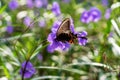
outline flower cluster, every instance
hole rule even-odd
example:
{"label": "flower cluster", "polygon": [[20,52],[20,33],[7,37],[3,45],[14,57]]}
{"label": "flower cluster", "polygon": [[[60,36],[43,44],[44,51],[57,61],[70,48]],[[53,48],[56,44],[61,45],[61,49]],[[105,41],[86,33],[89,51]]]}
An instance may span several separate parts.
{"label": "flower cluster", "polygon": [[33,73],[34,75],[36,71],[31,62],[27,61],[29,62],[26,61],[22,63],[20,71],[20,75],[23,76],[25,77],[23,78],[29,78],[33,76]]}
{"label": "flower cluster", "polygon": [[83,23],[96,22],[99,20],[100,20],[101,16],[101,11],[97,8],[92,8],[88,11],[84,11],[81,15],[81,18],[80,19]]}
{"label": "flower cluster", "polygon": [[53,13],[57,16],[59,16],[61,13],[60,8],[58,2],[53,2],[52,7],[52,9],[51,9]]}
{"label": "flower cluster", "polygon": [[36,7],[37,8],[46,7],[48,3],[48,0],[26,0],[26,4],[28,8],[31,8]]}
{"label": "flower cluster", "polygon": [[[56,21],[53,25],[52,29],[50,30],[53,31],[49,34],[47,39],[50,43],[47,48],[48,52],[52,52],[51,53],[55,51],[53,50],[60,50],[58,49],[64,50],[68,50],[66,49],[70,48],[70,43],[66,41],[66,42],[57,41],[56,38],[56,34],[59,27],[61,23],[60,21]],[[87,42],[87,38],[82,38],[85,37],[87,36],[87,32],[84,31],[80,33],[75,32],[74,27],[74,25],[71,19],[70,29],[71,31],[75,36],[77,33],[78,43],[81,45],[85,45]]]}
{"label": "flower cluster", "polygon": [[[48,0],[26,0],[26,4],[28,8],[33,8],[34,7],[38,8],[45,7],[46,8],[48,4]],[[18,8],[19,6],[18,1],[16,0],[11,0],[8,5],[11,10],[14,10]]]}

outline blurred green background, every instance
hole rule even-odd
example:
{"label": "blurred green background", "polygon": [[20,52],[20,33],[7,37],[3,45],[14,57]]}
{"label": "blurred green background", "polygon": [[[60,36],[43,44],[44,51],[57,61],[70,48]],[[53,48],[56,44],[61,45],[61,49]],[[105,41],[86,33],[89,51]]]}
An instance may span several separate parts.
{"label": "blurred green background", "polygon": [[[12,0],[1,0],[0,3],[0,80],[21,80],[21,76],[19,73],[21,67],[21,63],[25,61],[30,56],[31,56],[30,61],[36,69],[36,73],[30,78],[25,80],[41,80],[39,79],[46,80],[120,80],[119,67],[120,69],[120,12],[120,4],[119,0],[38,0],[42,2],[41,3],[35,2],[35,0],[32,1],[35,3],[29,2],[33,0],[13,0],[17,3],[13,3],[11,7],[10,3]],[[39,43],[47,39],[48,36],[50,32],[54,22],[58,20],[63,20],[68,17],[73,19],[75,28],[75,30],[79,32],[83,31],[87,31],[88,34],[87,39],[88,37],[88,42],[85,46],[81,46],[76,43],[77,44],[71,44],[69,50],[65,51],[55,51],[52,53],[48,52],[46,48],[49,43],[50,42],[46,42],[39,44]],[[93,7],[95,7],[100,10],[101,14],[100,20],[96,22],[83,23],[80,19],[82,14],[85,10],[89,10]],[[59,16],[56,16],[52,10],[52,6],[54,2],[58,3],[60,8],[60,12],[61,12]],[[108,9],[112,10],[106,14],[110,15],[107,19],[105,16],[107,8]]]}

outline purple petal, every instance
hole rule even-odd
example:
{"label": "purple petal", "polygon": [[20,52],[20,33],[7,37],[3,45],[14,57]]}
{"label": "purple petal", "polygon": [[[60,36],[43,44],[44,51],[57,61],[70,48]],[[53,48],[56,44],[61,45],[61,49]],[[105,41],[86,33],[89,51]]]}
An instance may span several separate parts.
{"label": "purple petal", "polygon": [[88,41],[86,37],[87,36],[87,32],[86,31],[82,31],[82,32],[77,34],[78,40],[79,45],[83,45],[82,46],[86,45],[86,44]]}
{"label": "purple petal", "polygon": [[38,24],[40,27],[45,27],[46,25],[46,24],[45,20],[40,20]]}
{"label": "purple petal", "polygon": [[13,31],[13,26],[7,26],[6,30],[10,35]]}
{"label": "purple petal", "polygon": [[33,8],[34,7],[34,3],[33,0],[26,0],[26,4],[28,8]]}
{"label": "purple petal", "polygon": [[10,4],[8,5],[11,10],[13,10],[17,9],[19,5],[17,1],[18,0],[12,0],[8,3]]}
{"label": "purple petal", "polygon": [[80,17],[81,22],[85,23],[89,23],[92,19],[91,20],[90,13],[88,11],[84,11],[81,15],[81,19]]}
{"label": "purple petal", "polygon": [[71,18],[70,20],[71,24],[70,25],[70,29],[73,34],[77,34],[76,33],[74,29],[73,19]]}
{"label": "purple petal", "polygon": [[57,16],[59,16],[61,13],[60,8],[58,2],[53,2],[52,7],[52,12]]}
{"label": "purple petal", "polygon": [[91,8],[89,12],[91,17],[92,17],[92,21],[94,22],[98,22],[96,21],[100,20],[101,16],[101,11],[97,8]]}
{"label": "purple petal", "polygon": [[107,9],[104,16],[107,20],[108,19],[110,18],[111,10],[112,9]]}
{"label": "purple petal", "polygon": [[46,8],[48,4],[48,0],[42,0],[42,4],[44,8]]}
{"label": "purple petal", "polygon": [[[27,62],[27,64],[26,68],[30,68],[33,67],[33,66],[31,62]],[[26,61],[22,63],[22,67],[23,69],[26,64]]]}
{"label": "purple petal", "polygon": [[[26,63],[26,61],[23,62],[21,66],[20,73],[21,76],[23,76],[23,70],[24,70],[24,78],[29,78],[32,77],[33,74],[35,74],[36,71],[31,62],[30,62],[29,61]],[[24,69],[25,69],[25,70]]]}
{"label": "purple petal", "polygon": [[86,45],[87,41],[88,43],[87,39],[82,38],[78,38],[78,41],[79,45],[83,45],[82,46]]}
{"label": "purple petal", "polygon": [[24,23],[27,27],[30,26],[30,27],[34,25],[30,23],[32,22],[32,21],[30,17],[29,18],[28,16],[24,18]]}
{"label": "purple petal", "polygon": [[69,0],[61,0],[65,3],[69,3],[71,1]]}
{"label": "purple petal", "polygon": [[47,48],[48,52],[53,53],[51,52],[55,52],[54,51],[59,45],[59,43],[57,41],[53,40],[53,42],[49,44]]}
{"label": "purple petal", "polygon": [[39,8],[43,7],[41,6],[43,5],[41,0],[36,0],[34,1],[35,5],[34,3],[35,7]]}
{"label": "purple petal", "polygon": [[86,31],[82,31],[82,32],[77,34],[78,39],[80,37],[86,37],[87,36],[87,32]]}
{"label": "purple petal", "polygon": [[24,73],[24,78],[28,78],[32,77],[33,74],[29,72],[26,71],[25,75]]}
{"label": "purple petal", "polygon": [[66,42],[67,43],[64,43],[63,49],[64,51],[70,48],[70,44]]}
{"label": "purple petal", "polygon": [[47,40],[52,43],[56,37],[56,34],[54,33],[50,33],[48,36]]}
{"label": "purple petal", "polygon": [[43,58],[42,54],[38,54],[37,57],[40,61],[44,59]]}
{"label": "purple petal", "polygon": [[104,6],[108,6],[108,0],[101,0],[101,1]]}
{"label": "purple petal", "polygon": [[52,30],[53,33],[56,33],[61,23],[60,21],[55,21],[51,30]]}

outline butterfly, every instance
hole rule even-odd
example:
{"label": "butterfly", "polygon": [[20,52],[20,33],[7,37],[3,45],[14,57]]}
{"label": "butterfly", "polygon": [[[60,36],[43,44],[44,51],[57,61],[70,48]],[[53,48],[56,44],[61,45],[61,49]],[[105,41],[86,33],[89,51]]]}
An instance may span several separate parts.
{"label": "butterfly", "polygon": [[73,43],[75,41],[73,40],[77,38],[77,35],[75,35],[71,32],[70,27],[71,22],[69,18],[65,18],[67,19],[63,20],[58,29],[56,35],[56,40],[63,42],[67,42],[66,41],[70,43]]}
{"label": "butterfly", "polygon": [[[77,34],[74,34],[71,30],[70,28],[71,22],[70,18],[65,18],[67,19],[63,20],[58,29],[56,35],[56,39],[57,41],[66,42],[66,41],[70,43],[74,43],[74,40],[78,38]],[[85,37],[81,37],[83,36],[79,37],[79,38],[88,39]]]}

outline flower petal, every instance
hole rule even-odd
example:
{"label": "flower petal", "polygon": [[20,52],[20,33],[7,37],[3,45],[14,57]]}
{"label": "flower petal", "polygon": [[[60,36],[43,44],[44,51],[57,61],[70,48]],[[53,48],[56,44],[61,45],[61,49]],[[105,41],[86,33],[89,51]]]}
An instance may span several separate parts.
{"label": "flower petal", "polygon": [[58,2],[53,2],[52,8],[52,12],[57,16],[59,16],[61,13],[60,8]]}
{"label": "flower petal", "polygon": [[[23,76],[23,74],[24,74],[24,78],[29,78],[32,77],[33,74],[35,74],[36,71],[31,62],[28,61],[28,62],[24,61],[21,66],[20,72],[21,76]],[[24,70],[24,71],[23,71]],[[23,73],[24,72],[24,73]]]}
{"label": "flower petal", "polygon": [[78,41],[79,45],[83,45],[81,46],[87,45],[85,44],[89,41],[86,39],[82,38],[78,38]]}

